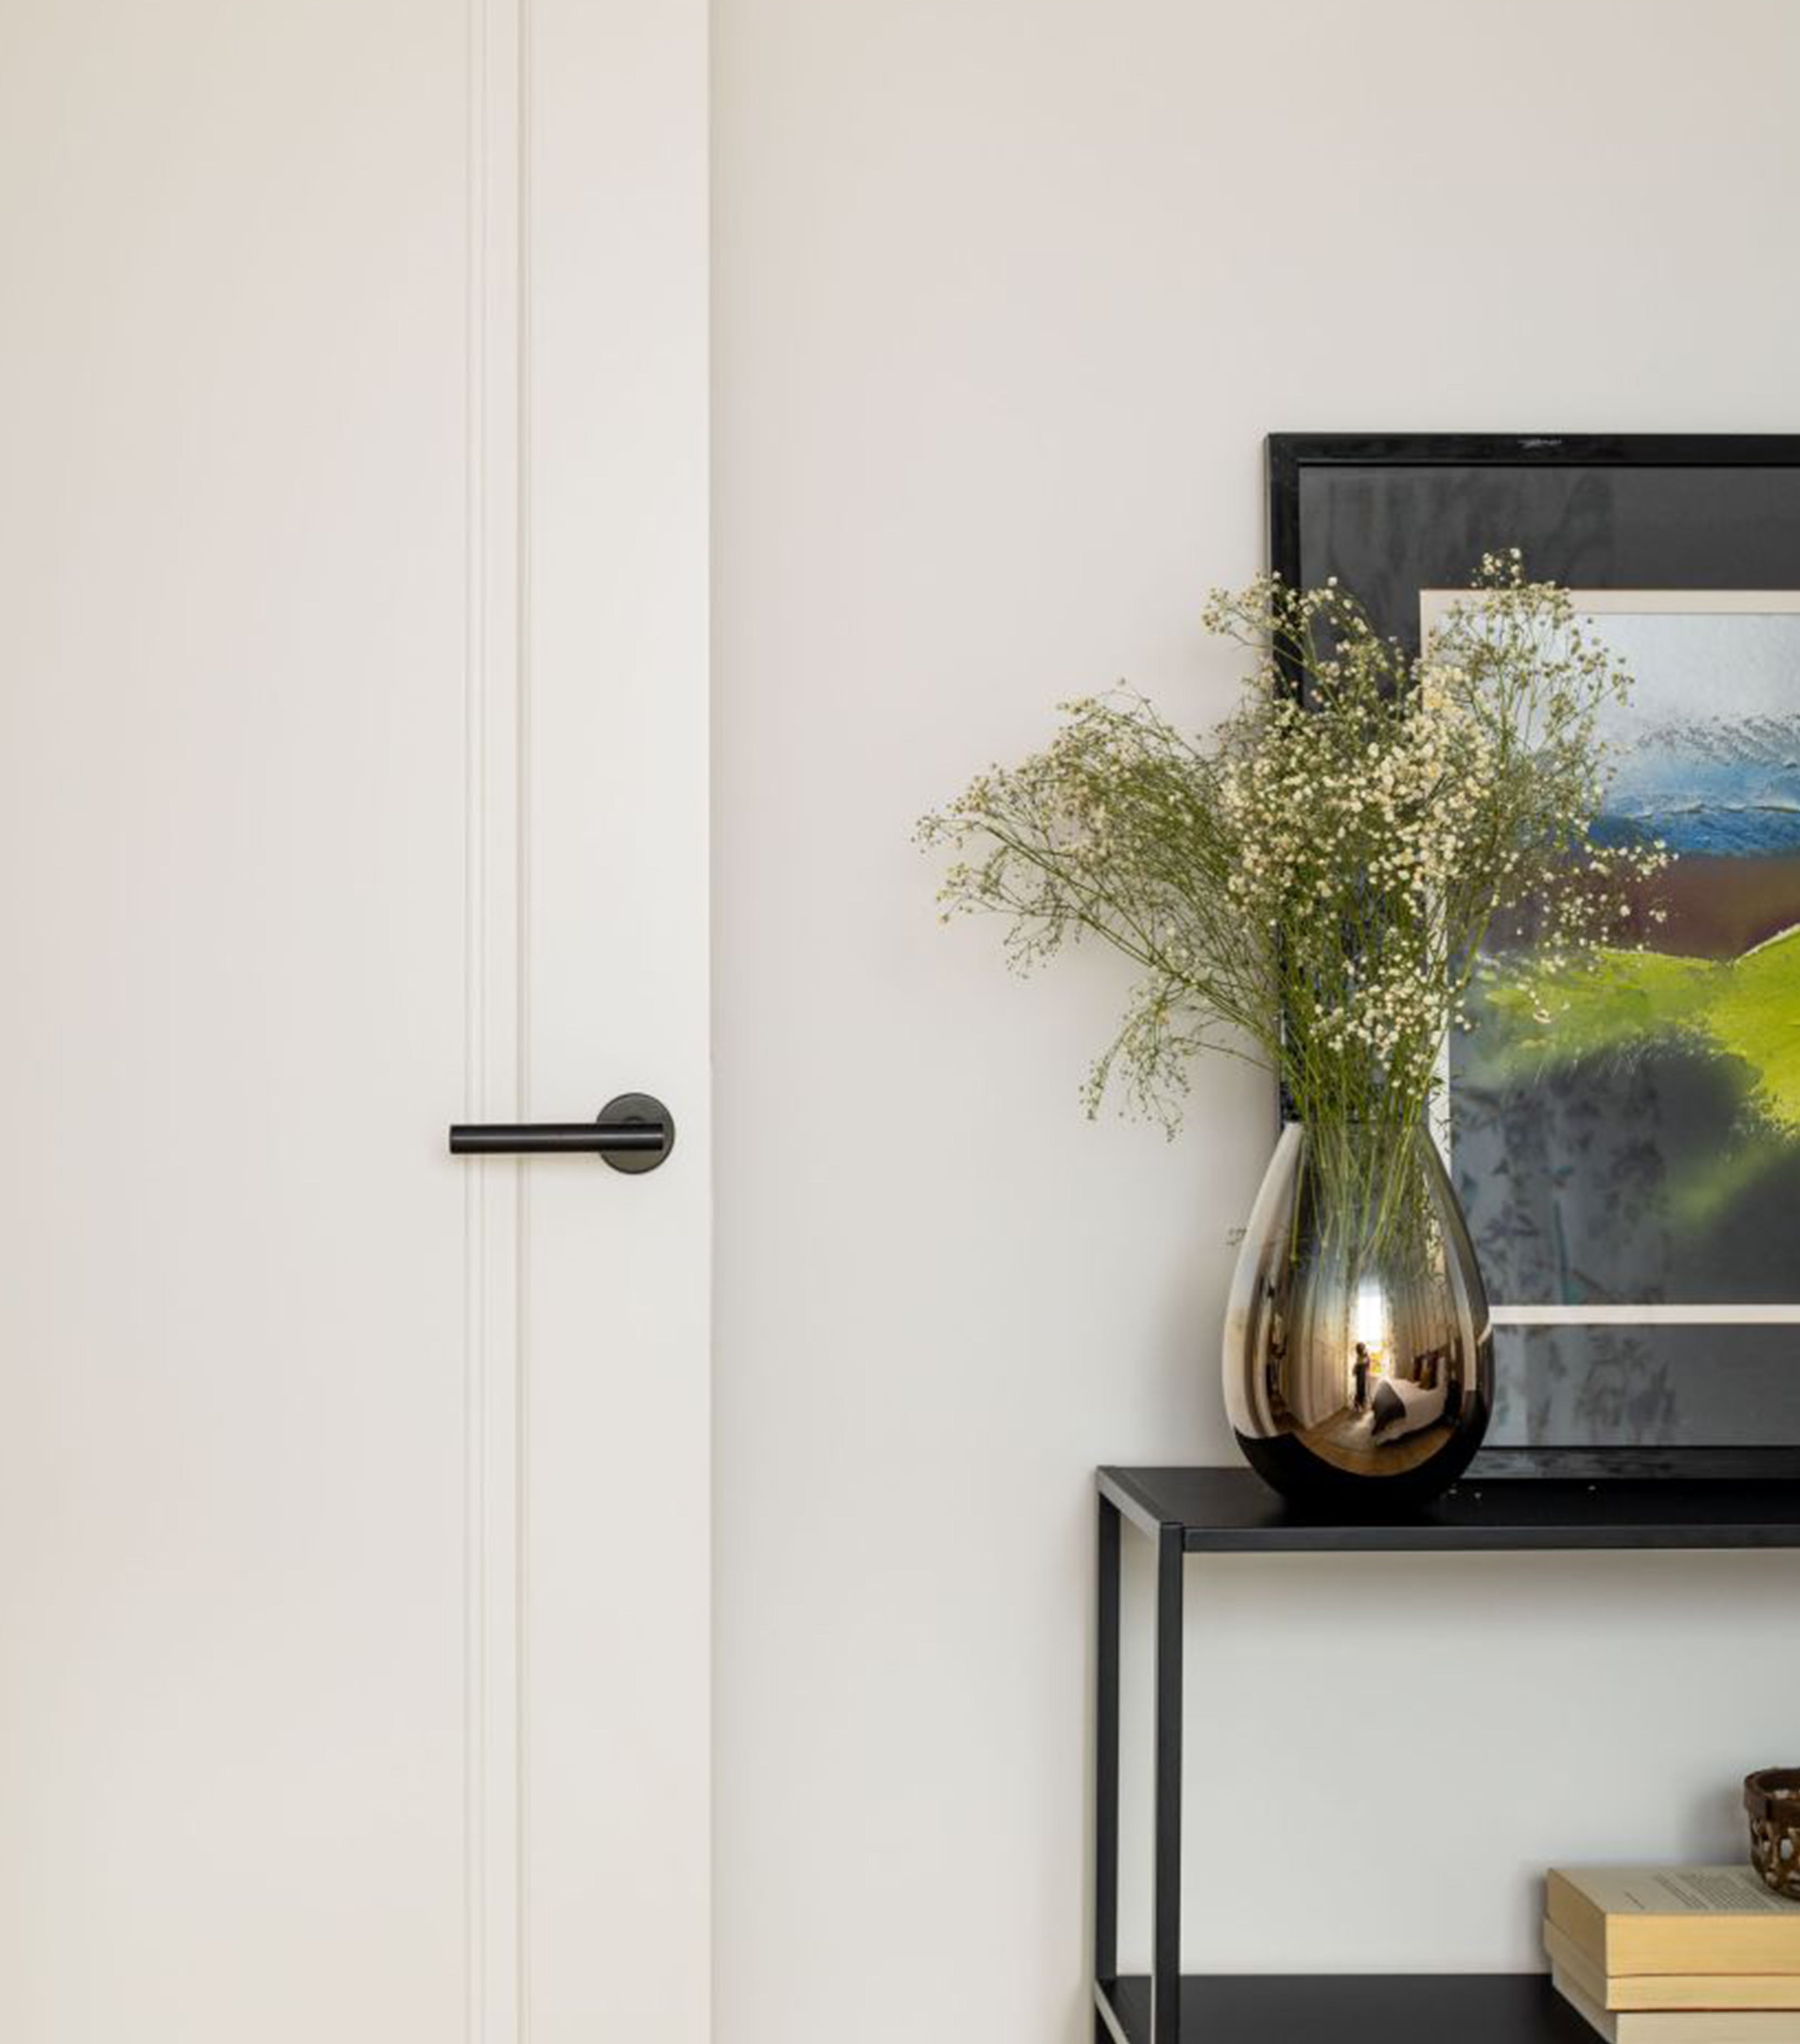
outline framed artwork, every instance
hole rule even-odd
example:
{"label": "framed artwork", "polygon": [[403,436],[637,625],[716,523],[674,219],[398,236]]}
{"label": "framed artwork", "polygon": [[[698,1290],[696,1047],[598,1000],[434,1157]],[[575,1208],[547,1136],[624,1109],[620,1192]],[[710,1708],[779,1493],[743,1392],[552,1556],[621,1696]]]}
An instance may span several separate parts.
{"label": "framed artwork", "polygon": [[1527,1048],[1503,1009],[1476,1001],[1476,1028],[1450,1046],[1445,1139],[1494,1306],[1498,1401],[1481,1467],[1494,1473],[1800,1473],[1800,436],[1394,436],[1273,435],[1268,444],[1271,567],[1299,586],[1335,575],[1366,604],[1378,628],[1415,648],[1487,551],[1520,547],[1528,574],[1568,587],[1586,625],[1625,658],[1637,682],[1630,704],[1606,713],[1610,765],[1599,833],[1662,837],[1678,856],[1656,888],[1661,918],[1609,969],[1607,997],[1572,1007]]}

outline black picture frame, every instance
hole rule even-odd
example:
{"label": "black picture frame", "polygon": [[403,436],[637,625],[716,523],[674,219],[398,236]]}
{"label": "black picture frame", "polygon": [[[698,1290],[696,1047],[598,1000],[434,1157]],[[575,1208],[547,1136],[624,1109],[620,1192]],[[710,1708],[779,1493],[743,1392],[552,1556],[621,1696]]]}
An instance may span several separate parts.
{"label": "black picture frame", "polygon": [[[1268,566],[1293,586],[1315,586],[1334,574],[1365,604],[1378,629],[1417,650],[1421,590],[1464,587],[1483,551],[1518,545],[1533,576],[1591,590],[1800,590],[1800,435],[1378,434],[1276,432],[1266,439]],[[1690,1440],[1648,1447],[1591,1439],[1485,1448],[1472,1473],[1512,1476],[1626,1475],[1674,1478],[1800,1476],[1800,1324],[1793,1328],[1795,1394],[1775,1415],[1775,1437],[1752,1445],[1707,1440],[1703,1413]]]}

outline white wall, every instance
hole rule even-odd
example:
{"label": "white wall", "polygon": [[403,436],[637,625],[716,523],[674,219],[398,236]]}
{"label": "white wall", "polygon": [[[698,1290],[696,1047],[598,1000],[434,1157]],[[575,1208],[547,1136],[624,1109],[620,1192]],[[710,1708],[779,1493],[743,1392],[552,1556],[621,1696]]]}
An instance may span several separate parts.
{"label": "white wall", "polygon": [[[1540,0],[1501,8],[1400,0],[716,0],[719,2044],[1084,2040],[1093,1463],[1230,1459],[1214,1362],[1230,1249],[1268,1151],[1269,1105],[1257,1081],[1226,1066],[1200,1074],[1185,1138],[1081,1120],[1075,1090],[1120,987],[1097,956],[1021,986],[979,928],[938,930],[910,822],[975,767],[1041,739],[1054,699],[1127,674],[1200,724],[1227,703],[1234,668],[1199,632],[1203,590],[1261,565],[1260,438],[1268,428],[1800,429],[1800,272],[1791,262],[1800,10],[1777,0]],[[1552,1858],[1734,1850],[1736,1777],[1794,1754],[1800,1572],[1791,1557],[1629,1557],[1195,1564],[1192,1569],[1191,1965],[1529,1967],[1533,1873]],[[1413,1727],[1411,1785],[1357,1756],[1396,1716]],[[1320,1805],[1341,1815],[1341,1858],[1324,1852]]]}

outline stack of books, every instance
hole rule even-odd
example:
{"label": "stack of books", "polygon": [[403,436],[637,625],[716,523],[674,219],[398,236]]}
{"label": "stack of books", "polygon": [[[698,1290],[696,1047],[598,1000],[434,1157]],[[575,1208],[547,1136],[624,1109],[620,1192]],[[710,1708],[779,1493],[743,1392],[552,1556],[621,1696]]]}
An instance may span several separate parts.
{"label": "stack of books", "polygon": [[1772,1896],[1747,1866],[1687,1868],[1607,1868],[1552,1870],[1548,1877],[1544,1938],[1555,1988],[1611,2044],[1800,2044],[1800,1904]]}

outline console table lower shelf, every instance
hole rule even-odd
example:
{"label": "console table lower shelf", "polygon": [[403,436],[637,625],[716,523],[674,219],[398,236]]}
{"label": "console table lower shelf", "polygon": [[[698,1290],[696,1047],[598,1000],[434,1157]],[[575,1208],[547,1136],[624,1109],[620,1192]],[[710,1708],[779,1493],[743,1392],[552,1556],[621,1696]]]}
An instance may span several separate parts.
{"label": "console table lower shelf", "polygon": [[[1404,1520],[1309,1518],[1287,1509],[1248,1470],[1107,1468],[1099,1470],[1093,1981],[1096,2044],[1591,2044],[1594,2034],[1541,1974],[1184,1976],[1181,1969],[1184,1573],[1188,1556],[1305,1551],[1326,1556],[1418,1552],[1800,1548],[1800,1480],[1602,1481],[1466,1478],[1431,1507]],[[1120,1546],[1125,1525],[1149,1538],[1155,1550],[1152,1919],[1149,1976],[1122,1975],[1119,1969]]]}
{"label": "console table lower shelf", "polygon": [[[1595,2044],[1595,2034],[1540,1974],[1187,1976],[1181,1981],[1180,2010],[1181,2044]],[[1115,2044],[1151,2044],[1151,1983],[1146,1975],[1096,1983],[1097,2018]]]}

